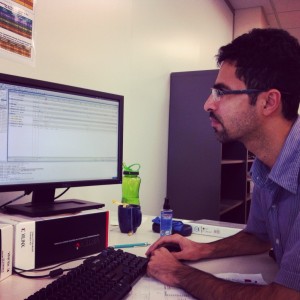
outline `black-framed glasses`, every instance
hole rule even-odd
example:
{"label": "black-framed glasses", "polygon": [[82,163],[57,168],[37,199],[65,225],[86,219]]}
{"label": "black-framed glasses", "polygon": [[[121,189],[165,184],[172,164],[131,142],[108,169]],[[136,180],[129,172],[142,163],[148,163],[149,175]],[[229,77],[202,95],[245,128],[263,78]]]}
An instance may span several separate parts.
{"label": "black-framed glasses", "polygon": [[227,95],[234,94],[232,95],[245,94],[254,94],[264,92],[263,90],[256,89],[252,89],[234,90],[226,90],[214,88],[211,88],[211,94],[213,98],[214,101],[216,102],[220,101],[222,96]]}

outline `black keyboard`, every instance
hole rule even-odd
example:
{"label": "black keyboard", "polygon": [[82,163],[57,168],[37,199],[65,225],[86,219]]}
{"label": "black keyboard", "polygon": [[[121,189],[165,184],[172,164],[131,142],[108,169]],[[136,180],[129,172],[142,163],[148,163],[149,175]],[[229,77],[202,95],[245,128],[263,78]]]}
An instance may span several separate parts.
{"label": "black keyboard", "polygon": [[83,263],[66,274],[56,279],[46,287],[41,289],[26,299],[27,300],[95,300],[116,300],[123,299],[130,291],[139,278],[145,274],[148,262],[148,258],[137,256],[119,249],[108,247],[98,255],[86,259]]}

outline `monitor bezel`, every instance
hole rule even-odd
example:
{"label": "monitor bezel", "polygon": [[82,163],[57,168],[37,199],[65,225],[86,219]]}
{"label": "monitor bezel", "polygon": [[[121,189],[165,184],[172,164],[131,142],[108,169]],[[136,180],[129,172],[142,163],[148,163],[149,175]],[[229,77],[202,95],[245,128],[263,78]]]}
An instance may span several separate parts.
{"label": "monitor bezel", "polygon": [[47,81],[12,75],[0,73],[0,83],[21,86],[43,90],[52,91],[76,95],[77,96],[93,97],[95,99],[99,98],[100,99],[117,102],[119,110],[118,115],[118,152],[117,175],[115,178],[108,179],[82,180],[59,182],[33,183],[9,184],[0,184],[0,192],[24,191],[31,192],[29,191],[40,190],[55,189],[92,186],[118,184],[122,183],[122,172],[123,150],[124,102],[124,96],[117,94],[109,93],[86,88]]}

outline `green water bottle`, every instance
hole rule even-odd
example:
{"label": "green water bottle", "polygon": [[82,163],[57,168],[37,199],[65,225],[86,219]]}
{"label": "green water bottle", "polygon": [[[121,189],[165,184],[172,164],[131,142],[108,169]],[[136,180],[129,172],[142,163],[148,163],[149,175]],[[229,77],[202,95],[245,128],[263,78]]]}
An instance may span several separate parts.
{"label": "green water bottle", "polygon": [[139,175],[140,164],[133,164],[127,167],[124,163],[123,165],[123,169],[122,188],[122,203],[126,203],[134,205],[140,205],[139,194],[141,179]]}

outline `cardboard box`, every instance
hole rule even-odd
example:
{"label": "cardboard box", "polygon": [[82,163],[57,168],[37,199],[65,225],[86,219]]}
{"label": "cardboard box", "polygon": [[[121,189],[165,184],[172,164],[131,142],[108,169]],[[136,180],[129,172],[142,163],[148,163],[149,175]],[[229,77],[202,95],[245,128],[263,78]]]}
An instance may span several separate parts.
{"label": "cardboard box", "polygon": [[37,217],[33,218],[17,215],[0,214],[0,222],[5,223],[12,224],[14,231],[14,254],[13,265],[15,267],[27,270],[41,267],[66,261],[97,253],[108,246],[108,234],[109,212],[102,209],[93,209],[74,214],[66,214],[47,217]]}
{"label": "cardboard box", "polygon": [[8,224],[0,224],[0,245],[1,253],[0,264],[1,262],[0,269],[0,281],[1,281],[6,278],[12,274],[13,252],[13,226]]}
{"label": "cardboard box", "polygon": [[188,224],[192,226],[192,233],[218,237],[224,238],[235,234],[244,229],[246,225],[219,221],[210,220],[202,219],[202,220],[186,222],[186,224]]}

